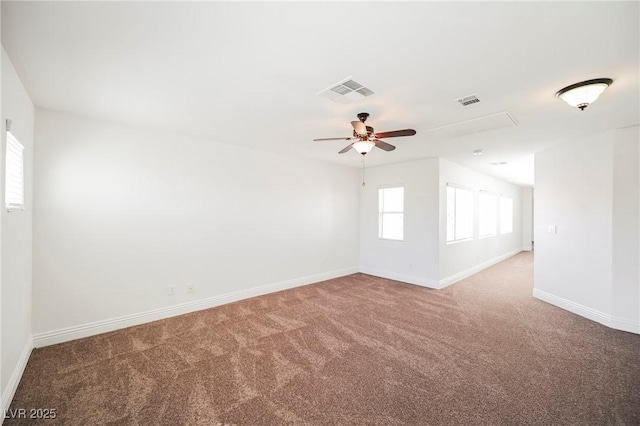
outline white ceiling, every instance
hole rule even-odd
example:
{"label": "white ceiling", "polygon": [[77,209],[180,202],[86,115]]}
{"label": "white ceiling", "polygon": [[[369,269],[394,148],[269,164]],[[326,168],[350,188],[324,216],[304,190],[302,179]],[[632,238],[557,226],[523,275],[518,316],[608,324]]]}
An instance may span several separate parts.
{"label": "white ceiling", "polygon": [[[569,137],[637,124],[640,120],[639,51],[639,2],[472,2],[354,2],[217,3],[205,2],[2,2],[2,43],[36,106],[204,137],[217,142],[246,146],[358,167],[361,159],[354,151],[337,155],[346,142],[312,142],[313,138],[349,136],[358,111],[370,112],[369,124],[379,131],[414,128],[417,136],[386,140],[398,146],[392,153],[375,150],[366,157],[369,166],[438,155],[475,169],[523,185],[533,184],[533,154]],[[504,111],[510,112],[520,126],[450,139],[428,131],[434,128]],[[553,96],[558,89],[578,81],[602,77],[614,78],[614,84],[584,112],[571,108]],[[376,95],[348,105],[336,103],[315,94],[349,75],[375,91]],[[464,108],[453,100],[477,92],[483,102]],[[489,162],[508,161],[506,166],[489,166]],[[472,156],[473,149],[484,149],[483,156]]]}

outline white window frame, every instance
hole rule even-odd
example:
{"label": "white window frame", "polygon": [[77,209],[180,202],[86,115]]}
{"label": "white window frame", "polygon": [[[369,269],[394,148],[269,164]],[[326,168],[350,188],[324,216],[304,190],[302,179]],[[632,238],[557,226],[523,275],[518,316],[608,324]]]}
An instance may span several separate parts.
{"label": "white window frame", "polygon": [[[403,185],[395,185],[393,186],[382,187],[378,188],[378,207],[379,205],[378,214],[378,238],[382,240],[393,241],[404,241],[404,197],[405,193]],[[402,236],[400,239],[384,237],[384,228],[383,230],[384,216],[386,215],[399,215],[402,220]],[[384,211],[384,191],[390,189],[402,189],[403,195],[402,211]]]}
{"label": "white window frame", "polygon": [[[500,235],[503,235],[513,233],[514,211],[513,207],[514,205],[512,197],[504,195],[500,195],[499,208],[499,219]],[[510,200],[510,219],[509,228],[503,228],[503,200]]]}
{"label": "white window frame", "polygon": [[12,134],[10,130],[6,130],[6,152],[5,175],[5,206],[9,212],[18,209],[24,210],[24,192],[25,188],[24,177],[24,147],[16,137]]}
{"label": "white window frame", "polygon": [[[470,188],[460,185],[452,183],[447,183],[446,188],[445,201],[446,199],[446,219],[447,221],[445,231],[445,239],[447,244],[456,243],[466,241],[472,241],[474,236],[474,201],[474,191]],[[457,198],[457,191],[468,191],[471,196],[470,229],[470,236],[458,237],[457,232],[457,211],[455,205],[455,198]],[[454,212],[449,211],[449,188],[454,189]],[[449,234],[449,222],[450,216],[453,220],[453,239]]]}
{"label": "white window frame", "polygon": [[[478,196],[478,232],[479,238],[485,238],[492,237],[497,235],[498,229],[499,198],[498,194],[493,192],[484,190],[480,190]],[[492,197],[494,206],[493,224],[492,233],[483,233],[483,197]]]}

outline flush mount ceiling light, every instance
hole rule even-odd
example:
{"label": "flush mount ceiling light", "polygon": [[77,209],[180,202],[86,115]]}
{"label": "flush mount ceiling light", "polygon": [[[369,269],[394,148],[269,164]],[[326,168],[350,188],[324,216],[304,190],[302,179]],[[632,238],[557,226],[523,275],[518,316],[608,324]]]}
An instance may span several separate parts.
{"label": "flush mount ceiling light", "polygon": [[477,149],[473,151],[473,155],[476,156],[482,155],[483,154],[483,150],[481,149]]}
{"label": "flush mount ceiling light", "polygon": [[573,84],[562,89],[557,92],[556,96],[563,100],[569,105],[583,110],[590,104],[596,100],[599,96],[608,86],[612,84],[613,80],[608,78],[600,78],[585,81]]}

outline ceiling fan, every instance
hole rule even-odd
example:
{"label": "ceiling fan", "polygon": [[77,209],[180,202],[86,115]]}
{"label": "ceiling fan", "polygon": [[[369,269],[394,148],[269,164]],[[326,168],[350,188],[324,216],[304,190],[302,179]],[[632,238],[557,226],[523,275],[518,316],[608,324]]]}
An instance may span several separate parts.
{"label": "ceiling fan", "polygon": [[314,141],[345,140],[353,141],[338,153],[343,154],[352,149],[363,155],[367,154],[375,146],[386,151],[392,151],[397,147],[381,140],[381,138],[386,138],[406,136],[412,136],[416,134],[416,131],[412,129],[399,130],[375,133],[373,127],[365,125],[365,122],[369,115],[367,112],[357,114],[359,121],[352,121],[353,131],[353,136],[347,137],[314,139]]}

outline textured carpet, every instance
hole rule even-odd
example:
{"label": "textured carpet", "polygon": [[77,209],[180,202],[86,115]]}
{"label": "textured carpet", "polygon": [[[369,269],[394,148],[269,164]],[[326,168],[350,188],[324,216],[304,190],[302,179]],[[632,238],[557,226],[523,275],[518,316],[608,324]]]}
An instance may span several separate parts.
{"label": "textured carpet", "polygon": [[[12,404],[12,409],[56,408],[58,417],[42,424],[236,425],[329,424],[341,425],[458,424],[577,424],[581,425],[640,424],[640,336],[613,330],[532,298],[533,256],[524,252],[443,290],[437,291],[361,274],[344,277],[102,335],[34,350]],[[5,424],[33,424],[33,420],[8,419]]]}

